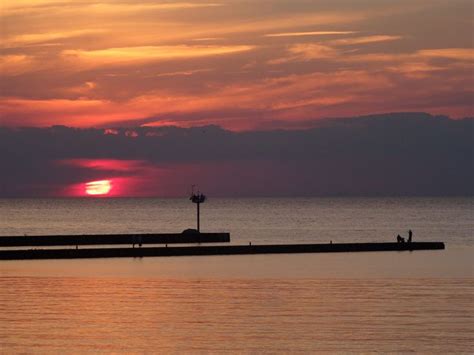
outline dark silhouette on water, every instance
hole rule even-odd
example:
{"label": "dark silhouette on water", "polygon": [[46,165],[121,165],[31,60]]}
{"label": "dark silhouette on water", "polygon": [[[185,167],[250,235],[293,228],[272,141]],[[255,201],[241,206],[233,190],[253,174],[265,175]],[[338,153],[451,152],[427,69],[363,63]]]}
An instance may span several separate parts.
{"label": "dark silhouette on water", "polygon": [[0,247],[47,246],[65,246],[88,245],[130,245],[134,248],[136,244],[172,244],[195,243],[215,243],[230,242],[230,233],[198,233],[195,229],[194,232],[186,233],[165,233],[143,234],[114,234],[92,235],[55,235],[33,236],[0,236]]}
{"label": "dark silhouette on water", "polygon": [[127,248],[93,248],[74,250],[76,249],[44,249],[22,250],[0,250],[0,260],[41,259],[62,259],[95,258],[139,257],[194,256],[217,255],[273,254],[294,253],[335,253],[346,252],[399,251],[432,250],[440,250],[445,248],[444,243],[440,242],[414,242],[410,243],[354,243],[312,244],[288,244],[266,245],[233,245],[225,246],[221,245],[203,246],[161,247]]}
{"label": "dark silhouette on water", "polygon": [[196,195],[194,192],[194,184],[192,187],[193,190],[190,199],[192,202],[197,204],[197,232],[200,233],[200,204],[205,202],[206,200],[206,196],[198,191]]}
{"label": "dark silhouette on water", "polygon": [[405,243],[405,239],[399,235],[397,235],[397,243]]}
{"label": "dark silhouette on water", "polygon": [[[197,230],[188,229],[179,234],[137,234],[115,235],[69,235],[22,237],[0,237],[0,247],[30,246],[47,246],[76,245],[76,249],[46,249],[14,250],[0,250],[0,259],[7,260],[36,259],[66,259],[89,258],[139,257],[152,256],[188,256],[211,255],[277,254],[288,253],[324,253],[347,252],[394,251],[406,251],[444,249],[444,243],[438,242],[412,242],[412,231],[409,229],[409,243],[405,243],[405,239],[397,234],[397,243],[347,243],[333,244],[331,239],[329,244],[300,244],[252,245],[250,240],[248,246],[238,245],[224,246],[220,245],[206,246],[200,246],[168,247],[168,243],[201,243],[205,238],[207,242],[230,242],[230,233],[200,233],[200,220],[199,207],[207,198],[199,192],[196,194],[192,193],[190,200],[197,205]],[[115,248],[90,248],[78,250],[78,245],[111,245],[113,244],[129,244],[133,247]],[[166,247],[149,247],[141,248],[143,244],[149,244],[163,243]],[[134,248],[136,243],[140,248]]]}
{"label": "dark silhouette on water", "polygon": [[[412,239],[413,233],[411,229],[408,232],[408,237],[406,241],[407,243],[411,243],[412,241]],[[399,233],[397,236],[397,243],[405,243],[405,238],[401,237]]]}
{"label": "dark silhouette on water", "polygon": [[183,229],[182,234],[189,235],[197,234],[199,233],[197,229],[195,229],[189,228],[184,230]]}

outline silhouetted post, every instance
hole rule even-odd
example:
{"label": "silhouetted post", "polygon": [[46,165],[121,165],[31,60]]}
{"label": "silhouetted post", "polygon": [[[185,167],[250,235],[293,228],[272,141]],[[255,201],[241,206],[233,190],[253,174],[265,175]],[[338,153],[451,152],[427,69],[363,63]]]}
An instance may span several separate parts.
{"label": "silhouetted post", "polygon": [[199,233],[200,231],[200,202],[197,202],[197,229]]}
{"label": "silhouetted post", "polygon": [[197,231],[200,232],[200,204],[205,202],[206,198],[207,197],[203,194],[199,192],[196,194],[192,194],[192,197],[191,195],[190,199],[192,202],[197,204]]}

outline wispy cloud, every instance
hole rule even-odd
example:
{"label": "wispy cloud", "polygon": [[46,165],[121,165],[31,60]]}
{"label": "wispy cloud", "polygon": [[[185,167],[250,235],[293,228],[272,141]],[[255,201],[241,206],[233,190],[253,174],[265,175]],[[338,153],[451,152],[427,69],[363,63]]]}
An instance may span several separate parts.
{"label": "wispy cloud", "polygon": [[247,45],[223,46],[196,46],[178,45],[176,46],[146,46],[134,47],[112,48],[97,50],[63,50],[62,55],[69,60],[77,60],[94,65],[129,63],[174,59],[193,58],[230,54],[235,53],[249,51],[255,48],[255,46]]}
{"label": "wispy cloud", "polygon": [[62,160],[56,160],[55,162],[60,165],[67,165],[85,168],[95,170],[108,171],[131,172],[138,170],[138,169],[146,167],[147,163],[143,160],[128,160],[106,159],[66,159]]}
{"label": "wispy cloud", "polygon": [[272,65],[276,65],[290,62],[299,61],[308,61],[318,59],[326,59],[333,58],[337,56],[338,52],[337,50],[329,46],[323,44],[313,43],[304,43],[292,45],[287,49],[288,55],[286,56],[274,59],[268,61],[267,64]]}
{"label": "wispy cloud", "polygon": [[2,40],[0,94],[1,124],[16,125],[70,124],[79,126],[108,125],[117,122],[143,122],[142,118],[157,117],[155,124],[172,123],[187,125],[217,123],[233,129],[244,127],[263,127],[269,119],[290,120],[409,108],[461,117],[472,111],[472,104],[467,99],[472,86],[473,56],[470,11],[467,1],[436,1],[428,3],[424,0],[400,1],[291,1],[189,0],[167,1],[141,0],[4,0],[1,6]]}
{"label": "wispy cloud", "polygon": [[329,42],[329,44],[334,45],[352,45],[367,44],[374,43],[392,41],[399,40],[403,37],[401,36],[387,35],[374,35],[370,36],[358,37],[350,38],[346,38],[334,40]]}
{"label": "wispy cloud", "polygon": [[93,1],[86,0],[79,3],[70,1],[58,0],[16,0],[11,2],[7,1],[2,5],[2,10],[5,15],[11,15],[21,13],[41,12],[53,8],[57,10],[68,11],[85,10],[95,12],[110,12],[114,13],[123,12],[131,12],[157,10],[173,10],[215,7],[223,6],[223,3],[213,2],[208,3],[204,2],[172,2],[168,3],[126,2],[122,2],[109,0]]}
{"label": "wispy cloud", "polygon": [[443,58],[457,60],[467,61],[471,61],[471,64],[474,59],[474,48],[445,48],[443,49],[427,49],[418,51],[417,54],[421,56],[435,58]]}
{"label": "wispy cloud", "polygon": [[31,71],[34,61],[33,57],[22,54],[17,55],[13,54],[11,55],[6,55],[0,56],[0,66],[2,75],[16,75],[30,71]]}
{"label": "wispy cloud", "polygon": [[24,45],[28,46],[28,45],[41,43],[60,40],[75,38],[83,36],[99,34],[104,34],[108,32],[103,29],[85,29],[83,30],[75,30],[59,32],[30,33],[17,35],[10,37],[6,37],[2,43],[2,47],[6,48],[11,47],[15,47]]}
{"label": "wispy cloud", "polygon": [[293,37],[312,36],[320,36],[335,35],[339,35],[352,34],[357,33],[354,31],[312,31],[308,32],[292,32],[274,33],[266,34],[263,36],[268,37]]}
{"label": "wispy cloud", "polygon": [[347,55],[347,52],[342,51],[337,47],[349,45],[362,45],[366,44],[398,40],[402,36],[374,35],[369,36],[350,38],[345,38],[327,41],[322,41],[315,43],[298,43],[287,47],[287,56],[269,60],[267,63],[271,65],[280,64],[297,61],[307,61],[319,59],[331,59],[339,60],[342,56]]}
{"label": "wispy cloud", "polygon": [[184,76],[189,76],[200,73],[204,73],[212,71],[214,69],[206,68],[202,69],[200,69],[184,71],[178,71],[172,72],[160,73],[153,76],[157,77],[165,77]]}

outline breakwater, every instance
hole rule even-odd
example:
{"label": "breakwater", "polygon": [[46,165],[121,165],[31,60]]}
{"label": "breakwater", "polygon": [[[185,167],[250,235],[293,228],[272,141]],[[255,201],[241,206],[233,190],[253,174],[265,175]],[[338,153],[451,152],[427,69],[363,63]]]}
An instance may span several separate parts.
{"label": "breakwater", "polygon": [[42,246],[63,246],[86,245],[121,245],[144,244],[168,244],[191,243],[215,243],[230,242],[230,233],[160,233],[158,234],[108,234],[86,235],[62,235],[28,236],[6,236],[0,237],[0,247],[19,247]]}
{"label": "breakwater", "polygon": [[139,257],[155,257],[223,255],[268,254],[299,253],[329,253],[352,252],[412,251],[421,250],[440,250],[446,248],[443,242],[413,242],[411,243],[345,243],[323,244],[284,244],[262,245],[247,245],[189,246],[126,248],[98,248],[70,249],[41,249],[19,250],[0,250],[0,260],[43,259],[63,259],[96,258]]}

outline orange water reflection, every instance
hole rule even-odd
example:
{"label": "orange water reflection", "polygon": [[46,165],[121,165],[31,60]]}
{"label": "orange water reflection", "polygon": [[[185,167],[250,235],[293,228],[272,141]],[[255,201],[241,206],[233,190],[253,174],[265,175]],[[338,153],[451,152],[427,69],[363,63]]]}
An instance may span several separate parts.
{"label": "orange water reflection", "polygon": [[0,347],[14,353],[31,351],[58,352],[65,350],[83,352],[263,352],[315,352],[366,352],[370,351],[395,352],[417,351],[428,352],[470,352],[473,344],[472,301],[473,281],[465,279],[360,280],[310,279],[180,279],[148,278],[2,277],[0,295]]}

